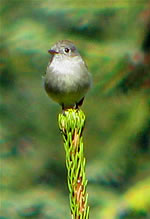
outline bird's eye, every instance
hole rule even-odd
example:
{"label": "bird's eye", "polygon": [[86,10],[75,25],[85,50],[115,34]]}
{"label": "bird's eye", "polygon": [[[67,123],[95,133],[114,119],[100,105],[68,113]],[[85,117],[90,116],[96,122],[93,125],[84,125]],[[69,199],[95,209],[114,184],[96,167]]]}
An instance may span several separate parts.
{"label": "bird's eye", "polygon": [[70,51],[69,48],[65,48],[65,53],[68,53]]}

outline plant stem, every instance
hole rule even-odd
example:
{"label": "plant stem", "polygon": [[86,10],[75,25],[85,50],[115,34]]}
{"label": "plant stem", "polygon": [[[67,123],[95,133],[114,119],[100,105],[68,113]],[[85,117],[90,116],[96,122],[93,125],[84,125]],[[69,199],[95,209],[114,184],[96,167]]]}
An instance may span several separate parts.
{"label": "plant stem", "polygon": [[70,196],[70,204],[72,219],[88,219],[89,217],[89,207],[87,204],[88,195],[86,192],[87,181],[85,175],[85,159],[83,151],[83,140],[82,133],[84,128],[85,122],[85,116],[82,110],[68,109],[70,110],[65,111],[65,113],[59,114],[58,120],[60,129],[61,130],[64,142],[64,146],[66,154],[66,165],[68,173],[67,175],[68,185]]}

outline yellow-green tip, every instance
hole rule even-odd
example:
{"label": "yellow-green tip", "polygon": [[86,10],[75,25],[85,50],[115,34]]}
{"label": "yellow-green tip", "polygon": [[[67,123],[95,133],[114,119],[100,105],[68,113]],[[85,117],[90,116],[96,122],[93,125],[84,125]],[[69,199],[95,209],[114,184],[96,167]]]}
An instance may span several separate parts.
{"label": "yellow-green tip", "polygon": [[69,109],[64,112],[65,113],[60,113],[58,117],[58,120],[60,129],[77,128],[83,127],[85,122],[85,115],[82,110],[74,109]]}

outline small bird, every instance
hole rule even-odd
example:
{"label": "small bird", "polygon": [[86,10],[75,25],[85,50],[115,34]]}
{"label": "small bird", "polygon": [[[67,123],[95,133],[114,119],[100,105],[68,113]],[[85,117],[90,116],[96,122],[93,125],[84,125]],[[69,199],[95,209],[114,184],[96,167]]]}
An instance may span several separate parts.
{"label": "small bird", "polygon": [[57,102],[61,105],[63,110],[65,110],[69,108],[77,108],[82,105],[85,95],[91,86],[91,75],[88,70],[86,65],[75,46],[71,41],[67,40],[62,40],[60,41],[59,41],[53,46],[48,51],[52,56],[49,63],[48,64],[45,76],[44,77],[44,86],[47,93],[50,98]]}

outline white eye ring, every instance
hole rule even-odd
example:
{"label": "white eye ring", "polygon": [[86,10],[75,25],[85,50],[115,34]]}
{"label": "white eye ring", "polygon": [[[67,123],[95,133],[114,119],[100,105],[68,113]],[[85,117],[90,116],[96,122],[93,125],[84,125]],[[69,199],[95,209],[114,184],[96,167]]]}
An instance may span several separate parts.
{"label": "white eye ring", "polygon": [[64,49],[65,53],[69,53],[70,49],[68,48],[66,48]]}

